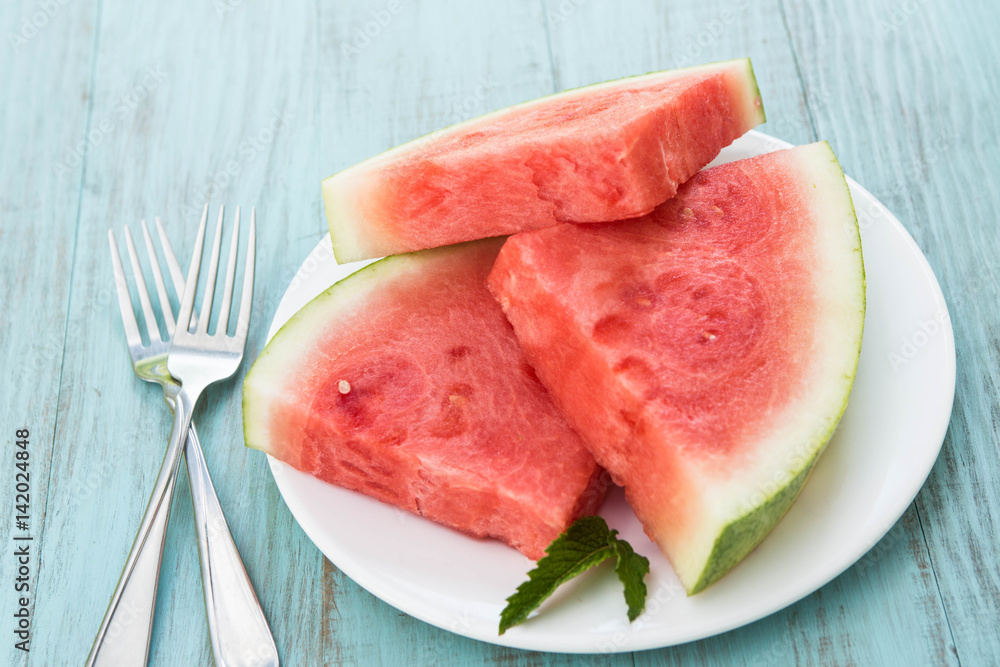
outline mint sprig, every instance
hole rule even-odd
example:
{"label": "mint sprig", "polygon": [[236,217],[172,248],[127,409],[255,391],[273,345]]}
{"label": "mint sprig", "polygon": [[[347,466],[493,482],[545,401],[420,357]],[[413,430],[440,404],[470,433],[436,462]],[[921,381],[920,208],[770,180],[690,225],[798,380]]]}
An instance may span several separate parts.
{"label": "mint sprig", "polygon": [[548,546],[547,553],[528,574],[528,580],[521,584],[513,595],[507,598],[507,605],[500,615],[499,634],[520,623],[562,584],[591,568],[613,557],[617,559],[615,570],[623,585],[629,620],[633,622],[643,610],[647,591],[643,578],[649,571],[649,560],[637,554],[627,542],[617,538],[618,531],[609,529],[605,520],[598,516],[586,516],[578,519]]}
{"label": "mint sprig", "polygon": [[617,560],[615,570],[624,587],[624,595],[628,608],[627,614],[631,623],[643,612],[647,590],[644,580],[645,575],[649,572],[649,559],[635,553],[630,544],[626,541],[617,539],[614,535],[617,531],[612,531],[611,539]]}

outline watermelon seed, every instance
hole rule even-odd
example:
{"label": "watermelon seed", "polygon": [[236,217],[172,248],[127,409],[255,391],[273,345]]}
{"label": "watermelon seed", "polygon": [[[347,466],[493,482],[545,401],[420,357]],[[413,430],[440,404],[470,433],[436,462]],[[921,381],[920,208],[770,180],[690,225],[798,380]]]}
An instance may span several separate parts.
{"label": "watermelon seed", "polygon": [[351,390],[351,386],[349,382],[343,379],[338,382],[338,388],[339,392],[343,395],[347,395]]}

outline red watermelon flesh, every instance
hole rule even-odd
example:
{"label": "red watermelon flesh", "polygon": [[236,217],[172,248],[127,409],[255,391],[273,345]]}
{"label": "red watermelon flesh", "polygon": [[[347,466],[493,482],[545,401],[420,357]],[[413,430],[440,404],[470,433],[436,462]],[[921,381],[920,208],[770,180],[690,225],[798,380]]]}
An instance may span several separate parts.
{"label": "red watermelon flesh", "polygon": [[692,594],[720,578],[762,540],[795,499],[845,407],[855,373],[864,321],[864,275],[857,224],[845,178],[825,141],[704,170],[681,187],[676,197],[642,218],[610,224],[560,226],[517,234],[505,242],[488,282],[512,324],[529,361],[596,458],[626,490],[626,496],[646,530],[672,562],[681,581]]}
{"label": "red watermelon flesh", "polygon": [[331,176],[323,182],[323,193],[335,254],[339,262],[376,257],[554,225],[561,221],[591,222],[615,220],[646,214],[676,192],[676,188],[714,158],[727,145],[764,119],[759,93],[748,58],[726,62],[629,78],[573,90],[494,112],[410,142]]}
{"label": "red watermelon flesh", "polygon": [[325,481],[358,491],[475,536],[499,538],[534,559],[579,515],[594,513],[603,498],[607,478],[558,410],[524,358],[509,324],[484,284],[502,240],[494,239],[387,258],[363,269],[330,288],[295,315],[273,338],[245,378],[243,398],[246,443]]}

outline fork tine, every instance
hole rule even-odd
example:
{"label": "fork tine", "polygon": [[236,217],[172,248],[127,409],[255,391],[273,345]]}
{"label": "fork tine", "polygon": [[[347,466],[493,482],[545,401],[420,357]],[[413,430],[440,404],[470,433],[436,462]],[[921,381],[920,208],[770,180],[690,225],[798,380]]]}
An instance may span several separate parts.
{"label": "fork tine", "polygon": [[159,329],[149,297],[141,266],[139,262],[132,236],[129,228],[126,224],[125,229],[125,240],[134,276],[136,280],[138,294],[144,316],[147,331],[150,343],[163,339]]}
{"label": "fork tine", "polygon": [[141,220],[141,226],[148,256],[152,269],[153,278],[160,303],[162,313],[166,324],[168,337],[173,335],[175,323],[170,302],[166,290],[156,252],[151,239],[145,219]]}
{"label": "fork tine", "polygon": [[120,255],[113,232],[110,228],[108,234],[117,294],[127,342],[129,348],[142,345],[141,338],[133,310],[128,288]]}
{"label": "fork tine", "polygon": [[255,231],[255,208],[252,208],[251,221],[249,230],[244,280],[241,297],[241,302],[234,339],[245,341],[248,332],[252,301],[254,277],[256,232]]}
{"label": "fork tine", "polygon": [[159,217],[157,216],[155,221],[160,241],[175,291],[179,299],[182,295],[184,290],[184,279],[182,271],[165,230]]}
{"label": "fork tine", "polygon": [[[163,250],[174,289],[179,300],[181,298],[184,290],[184,280],[183,273],[161,221],[157,215],[155,221],[161,245]],[[192,314],[192,325],[197,326],[198,319],[196,314]]]}
{"label": "fork tine", "polygon": [[217,278],[217,273],[220,256],[222,229],[224,214],[224,205],[220,209],[213,241],[212,251],[200,315],[200,321],[197,328],[198,333],[205,334],[208,328],[212,311],[215,287]]}
{"label": "fork tine", "polygon": [[234,286],[239,234],[241,208],[237,206],[229,253],[223,296],[216,332],[223,334],[227,333]]}
{"label": "fork tine", "polygon": [[208,204],[205,204],[190,265],[178,314],[175,335],[177,331],[188,331],[193,313],[194,301],[201,261],[208,210]]}

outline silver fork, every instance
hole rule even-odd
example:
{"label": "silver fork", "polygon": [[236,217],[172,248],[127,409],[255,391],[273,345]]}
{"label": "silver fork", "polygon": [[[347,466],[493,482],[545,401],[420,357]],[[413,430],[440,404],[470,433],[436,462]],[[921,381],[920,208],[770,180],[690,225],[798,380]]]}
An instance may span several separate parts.
{"label": "silver fork", "polygon": [[[149,506],[89,658],[88,665],[146,664],[158,575],[183,434],[187,431],[185,452],[191,484],[210,633],[214,658],[218,665],[278,665],[278,658],[273,639],[226,523],[193,426],[180,430],[177,413],[170,443]],[[121,313],[134,370],[141,379],[162,385],[167,403],[174,409],[176,398],[184,392],[168,371],[170,343],[161,338],[130,231],[126,226],[125,237],[150,342],[143,346],[135,319],[120,256],[112,231],[109,236]],[[215,335],[206,337],[217,346],[223,338],[231,371],[215,380],[230,376],[239,367],[249,319],[254,263],[255,211],[252,216],[242,300],[235,337],[226,336],[235,274],[240,211],[237,207],[221,311]],[[143,220],[142,229],[168,336],[178,332],[148,229]],[[190,312],[190,325],[207,334],[208,316],[211,310],[220,246],[223,215],[220,211],[201,320]],[[158,217],[155,223],[177,295],[185,293],[183,276]],[[196,255],[191,266],[196,287],[208,206],[202,216]],[[192,409],[198,393],[189,391]],[[180,416],[190,422],[190,410]]]}

